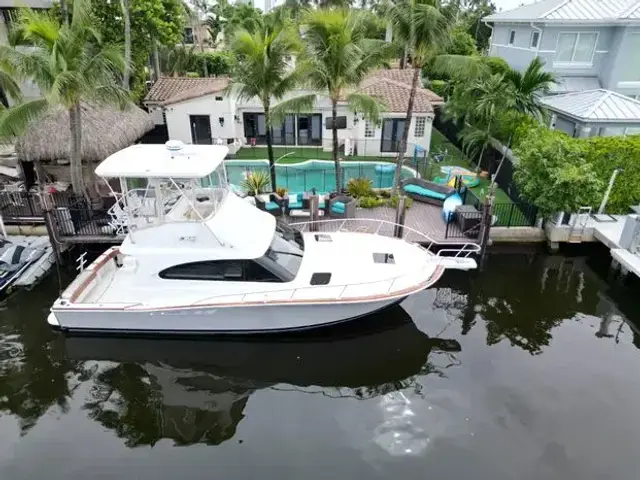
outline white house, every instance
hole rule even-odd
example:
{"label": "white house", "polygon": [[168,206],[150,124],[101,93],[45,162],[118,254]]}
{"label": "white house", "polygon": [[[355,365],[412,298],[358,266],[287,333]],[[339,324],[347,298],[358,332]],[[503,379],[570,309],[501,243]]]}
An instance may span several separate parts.
{"label": "white house", "polygon": [[[260,101],[256,98],[249,101],[241,101],[232,93],[225,93],[230,81],[227,77],[215,78],[161,78],[151,89],[144,102],[158,124],[166,123],[170,139],[179,140],[188,144],[220,142],[227,143],[233,153],[242,145],[266,145],[265,119]],[[386,110],[378,126],[364,120],[362,113],[348,111],[346,102],[340,102],[338,109],[339,142],[346,155],[396,156],[405,124],[405,117],[410,92],[411,70],[390,69],[376,71],[363,81],[358,91],[373,96],[384,104]],[[326,97],[318,96],[313,112],[288,115],[283,123],[272,129],[273,145],[321,147],[326,151],[332,151],[331,104]],[[430,91],[419,86],[416,96],[413,111],[414,115],[409,132],[407,153],[412,154],[414,145],[420,145],[426,152],[429,148],[434,107],[444,104],[442,98]],[[312,93],[301,89],[293,93],[291,97]]]}

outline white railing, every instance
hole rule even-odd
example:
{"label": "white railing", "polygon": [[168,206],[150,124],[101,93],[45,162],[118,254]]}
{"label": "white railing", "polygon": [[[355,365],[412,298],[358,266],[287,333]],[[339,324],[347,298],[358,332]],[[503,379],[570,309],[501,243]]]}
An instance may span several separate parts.
{"label": "white railing", "polygon": [[[347,219],[332,219],[289,223],[288,225],[296,228],[302,232],[310,231],[311,226],[317,227],[317,233],[344,232],[367,233],[382,235],[393,236],[396,227],[401,228],[403,233],[402,240],[412,243],[428,243],[426,250],[437,256],[467,257],[480,252],[480,245],[471,242],[467,242],[460,244],[456,242],[459,247],[452,248],[451,243],[437,241],[428,235],[413,228],[390,221],[378,219],[349,218]],[[418,241],[410,241],[406,239],[406,232],[409,232],[418,237]],[[383,232],[384,227],[389,227],[390,232]],[[355,228],[348,228],[352,226],[356,224]],[[435,251],[436,247],[443,247]],[[371,225],[370,228],[365,225]]]}
{"label": "white railing", "polygon": [[[256,292],[218,294],[190,303],[185,307],[195,307],[210,304],[261,302],[267,303],[272,302],[284,302],[301,301],[318,302],[318,301],[351,299],[374,300],[376,296],[387,296],[415,290],[424,284],[423,289],[439,278],[439,274],[444,268],[436,263],[433,270],[433,262],[428,261],[414,271],[385,279],[336,285],[312,285],[282,289],[267,290]],[[146,305],[141,302],[124,306],[125,310],[142,307],[151,308],[162,308],[164,307]],[[399,280],[405,280],[406,285],[395,286]],[[349,288],[360,291],[348,292]],[[370,288],[379,284],[379,288]],[[430,271],[424,271],[428,266]],[[304,294],[308,291],[312,294]]]}

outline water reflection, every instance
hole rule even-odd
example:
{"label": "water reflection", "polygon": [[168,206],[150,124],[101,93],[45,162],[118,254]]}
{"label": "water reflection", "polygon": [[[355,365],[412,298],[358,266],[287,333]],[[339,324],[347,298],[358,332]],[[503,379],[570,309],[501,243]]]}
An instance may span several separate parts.
{"label": "water reflection", "polygon": [[430,338],[418,330],[412,320],[402,308],[398,307],[340,328],[303,336],[262,339],[178,340],[119,338],[69,337],[65,340],[68,357],[75,361],[104,361],[95,364],[90,395],[84,406],[90,417],[116,433],[128,446],[151,445],[164,438],[171,439],[178,445],[201,443],[216,445],[233,438],[250,395],[259,389],[290,390],[336,398],[368,399],[408,388],[421,389],[415,377],[431,373],[441,374],[451,361],[439,366],[429,361],[430,354],[454,355],[461,347],[455,340]]}
{"label": "water reflection", "polygon": [[[12,414],[19,420],[19,427],[22,435],[26,434],[51,407],[56,407],[63,413],[68,409],[68,401],[74,389],[83,378],[82,365],[65,358],[63,342],[51,330],[43,320],[46,307],[44,303],[28,301],[28,292],[22,292],[3,303],[0,314],[0,412]],[[52,297],[58,294],[54,284],[49,282],[43,285],[41,291]]]}
{"label": "water reflection", "polygon": [[584,257],[549,256],[532,253],[513,255],[491,255],[484,270],[470,275],[453,275],[444,278],[449,284],[437,290],[434,306],[447,311],[460,320],[462,335],[468,334],[480,320],[486,329],[486,345],[494,345],[504,340],[534,355],[540,354],[550,343],[553,329],[563,322],[578,319],[580,314],[598,315],[606,325],[598,327],[603,331],[611,329],[612,320],[621,329],[626,323],[612,301],[602,294],[603,282],[586,266]]}

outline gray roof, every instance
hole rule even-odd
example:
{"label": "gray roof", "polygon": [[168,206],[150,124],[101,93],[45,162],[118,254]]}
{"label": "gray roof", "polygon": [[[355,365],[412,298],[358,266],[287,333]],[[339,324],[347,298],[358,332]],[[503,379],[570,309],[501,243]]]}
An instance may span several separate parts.
{"label": "gray roof", "polygon": [[597,76],[561,76],[556,78],[556,83],[551,86],[551,92],[559,94],[563,93],[578,92],[588,90],[600,89],[601,85]]}
{"label": "gray roof", "polygon": [[584,91],[550,96],[539,99],[543,104],[551,110],[568,116],[586,123],[640,123],[640,102],[624,95],[603,89]]}
{"label": "gray roof", "polygon": [[488,22],[524,22],[563,23],[571,22],[588,23],[637,23],[640,19],[640,0],[544,0],[507,11],[493,14],[483,19]]}

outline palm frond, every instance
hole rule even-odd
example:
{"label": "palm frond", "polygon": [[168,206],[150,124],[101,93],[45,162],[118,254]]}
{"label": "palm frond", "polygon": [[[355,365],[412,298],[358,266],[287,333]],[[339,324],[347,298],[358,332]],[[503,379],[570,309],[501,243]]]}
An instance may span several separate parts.
{"label": "palm frond", "polygon": [[270,113],[271,125],[277,125],[282,123],[287,114],[296,113],[302,113],[312,111],[313,108],[316,102],[317,95],[313,94],[308,95],[302,95],[279,103],[271,108]]}
{"label": "palm frond", "polygon": [[383,103],[368,95],[356,93],[352,93],[347,96],[347,99],[349,109],[354,112],[362,112],[366,120],[367,119],[374,123],[378,122],[382,113],[386,111],[386,107]]}
{"label": "palm frond", "polygon": [[38,118],[49,109],[50,105],[45,99],[37,99],[24,102],[5,110],[0,113],[0,138],[11,140],[23,134],[28,124]]}
{"label": "palm frond", "polygon": [[482,61],[482,57],[442,54],[435,57],[429,72],[431,73],[455,79],[473,79],[488,75],[490,72],[486,64]]}

